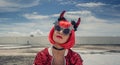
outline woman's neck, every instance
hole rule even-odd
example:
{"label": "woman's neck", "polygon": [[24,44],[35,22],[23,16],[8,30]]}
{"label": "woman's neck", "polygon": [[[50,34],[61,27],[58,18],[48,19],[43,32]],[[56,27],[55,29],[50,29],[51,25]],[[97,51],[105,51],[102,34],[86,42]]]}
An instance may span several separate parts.
{"label": "woman's neck", "polygon": [[[58,45],[57,44],[53,45],[53,47],[52,46],[53,62],[52,62],[53,65],[64,65],[65,64],[65,59],[64,59],[64,56],[65,56],[65,49],[62,47]],[[62,49],[62,50],[58,50],[58,49]],[[58,49],[55,49],[55,48],[58,48]],[[54,47],[56,47],[54,48]],[[62,49],[63,48],[63,49]]]}
{"label": "woman's neck", "polygon": [[53,54],[57,54],[55,53],[59,54],[57,53],[64,54],[65,53],[65,49],[57,44],[54,44],[52,48]]}
{"label": "woman's neck", "polygon": [[59,49],[65,49],[62,47],[58,44],[54,44],[53,47]]}
{"label": "woman's neck", "polygon": [[58,48],[54,46],[52,48],[59,51],[64,50],[64,48]]}

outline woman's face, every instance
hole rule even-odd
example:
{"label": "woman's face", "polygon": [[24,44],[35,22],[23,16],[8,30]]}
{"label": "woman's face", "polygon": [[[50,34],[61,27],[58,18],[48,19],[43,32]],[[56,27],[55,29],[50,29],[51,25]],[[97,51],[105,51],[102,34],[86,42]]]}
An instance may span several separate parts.
{"label": "woman's face", "polygon": [[64,32],[62,30],[60,31],[54,30],[53,36],[53,40],[58,44],[62,44],[67,42],[69,38],[70,34],[70,33],[66,35],[62,33]]}

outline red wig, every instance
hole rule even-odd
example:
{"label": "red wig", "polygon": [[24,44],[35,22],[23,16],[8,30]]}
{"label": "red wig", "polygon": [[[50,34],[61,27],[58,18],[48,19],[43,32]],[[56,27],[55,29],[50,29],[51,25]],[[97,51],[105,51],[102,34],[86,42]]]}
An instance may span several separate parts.
{"label": "red wig", "polygon": [[[75,34],[74,30],[72,30],[69,38],[67,42],[62,44],[59,44],[60,46],[66,49],[69,49],[74,46],[75,42]],[[55,41],[53,39],[54,27],[52,27],[51,31],[50,29],[49,37],[48,37],[51,44],[55,44]]]}

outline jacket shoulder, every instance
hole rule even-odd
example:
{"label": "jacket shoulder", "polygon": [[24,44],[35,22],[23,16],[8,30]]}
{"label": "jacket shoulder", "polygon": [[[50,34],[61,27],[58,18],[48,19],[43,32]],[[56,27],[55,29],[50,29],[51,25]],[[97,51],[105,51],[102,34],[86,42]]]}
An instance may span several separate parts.
{"label": "jacket shoulder", "polygon": [[76,52],[70,49],[69,48],[67,58],[69,58],[70,59],[70,63],[76,65],[82,65],[83,60],[82,59],[79,53]]}
{"label": "jacket shoulder", "polygon": [[34,65],[46,65],[47,59],[50,57],[48,52],[48,48],[46,48],[38,52],[34,60]]}
{"label": "jacket shoulder", "polygon": [[38,52],[37,55],[44,55],[48,54],[48,48],[44,48],[44,49]]}

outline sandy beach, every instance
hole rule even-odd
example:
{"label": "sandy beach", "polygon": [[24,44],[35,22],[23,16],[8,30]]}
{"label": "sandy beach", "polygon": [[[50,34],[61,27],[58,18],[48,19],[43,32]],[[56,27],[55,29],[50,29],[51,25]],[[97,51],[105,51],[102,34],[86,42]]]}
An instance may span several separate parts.
{"label": "sandy beach", "polygon": [[[18,47],[19,48],[15,47],[8,47],[0,48],[0,65],[32,65],[32,64],[37,52],[43,49],[45,47],[37,46],[28,46],[26,47],[20,47],[22,48]],[[98,54],[103,56],[103,58],[105,54],[106,55],[108,56],[112,54],[110,53],[114,53],[116,55],[120,54],[120,46],[118,45],[112,46],[114,45],[77,45],[73,48],[72,48],[73,50],[79,53],[82,57],[84,61],[84,65],[90,65],[94,64],[93,65],[96,65],[91,62],[93,62],[92,60],[90,61],[89,60],[93,58],[91,57],[90,59],[90,56],[94,56],[93,57],[97,55],[95,54],[99,55]],[[99,65],[101,64],[97,63],[95,64]],[[116,62],[120,63],[118,61],[114,61]],[[106,64],[102,64],[100,65],[104,65]],[[91,64],[87,64],[90,63],[91,63]],[[2,45],[1,47],[3,47]],[[119,55],[118,57],[120,57]],[[89,62],[87,62],[88,60]],[[96,60],[97,62],[97,59]],[[102,62],[102,59],[101,60]]]}

